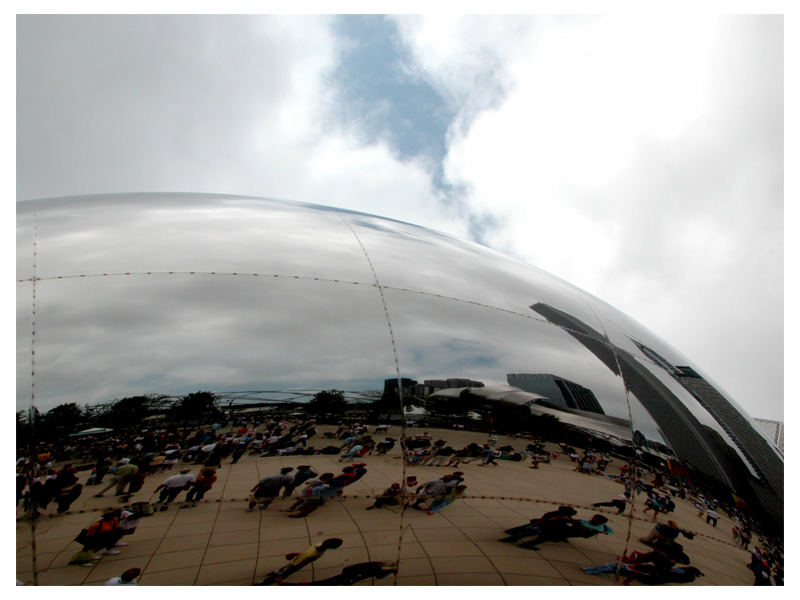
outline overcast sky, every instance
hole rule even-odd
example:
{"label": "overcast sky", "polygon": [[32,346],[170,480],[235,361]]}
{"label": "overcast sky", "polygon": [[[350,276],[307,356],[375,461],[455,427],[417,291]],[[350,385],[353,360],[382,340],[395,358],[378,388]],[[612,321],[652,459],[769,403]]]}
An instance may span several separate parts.
{"label": "overcast sky", "polygon": [[364,211],[445,231],[508,253],[583,288],[632,316],[685,354],[756,417],[783,420],[783,129],[783,18],[779,16],[480,16],[389,17],[377,16],[24,16],[17,20],[17,200],[80,194],[156,191],[219,192],[296,200]]}

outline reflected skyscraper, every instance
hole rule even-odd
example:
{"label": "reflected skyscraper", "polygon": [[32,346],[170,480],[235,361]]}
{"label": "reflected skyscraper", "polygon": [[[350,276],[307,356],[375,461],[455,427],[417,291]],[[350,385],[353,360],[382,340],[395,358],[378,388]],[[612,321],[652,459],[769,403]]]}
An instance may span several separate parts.
{"label": "reflected skyscraper", "polygon": [[592,391],[576,383],[551,374],[508,374],[507,379],[508,383],[523,390],[542,395],[562,406],[600,414],[605,414],[600,404]]}
{"label": "reflected skyscraper", "polygon": [[744,456],[758,477],[747,477],[739,456],[727,450],[729,444],[722,443],[722,437],[703,425],[676,395],[648,367],[629,352],[610,343],[606,337],[579,320],[557,309],[540,303],[530,308],[552,321],[565,326],[564,330],[583,344],[614,372],[621,372],[626,387],[645,407],[658,424],[674,452],[682,461],[734,490],[750,487],[756,495],[763,509],[778,520],[783,518],[783,462],[764,439],[729,401],[690,367],[674,367],[654,350],[637,341],[632,340],[651,364],[661,368],[688,390],[693,398],[717,421]]}

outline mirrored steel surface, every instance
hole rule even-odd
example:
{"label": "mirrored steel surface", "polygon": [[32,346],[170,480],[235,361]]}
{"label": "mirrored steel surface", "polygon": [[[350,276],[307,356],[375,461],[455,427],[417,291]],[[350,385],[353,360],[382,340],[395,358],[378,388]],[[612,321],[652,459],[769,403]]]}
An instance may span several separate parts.
{"label": "mirrored steel surface", "polygon": [[[468,381],[439,392],[487,406],[553,415],[572,428],[621,447],[635,447],[639,456],[683,466],[723,488],[773,506],[766,511],[782,519],[783,461],[749,416],[691,361],[630,318],[600,300],[540,270],[480,246],[413,225],[344,210],[264,199],[182,194],[131,194],[31,201],[17,206],[17,411],[34,407],[43,413],[63,403],[96,404],[131,396],[158,394],[175,397],[203,389],[218,392],[262,390],[278,393],[335,389],[381,396],[387,381],[402,381],[408,402],[419,404],[434,391],[425,381]],[[496,488],[513,497],[531,498],[532,492],[504,479]],[[381,474],[388,483],[407,474],[401,461]],[[565,502],[569,492],[552,491],[548,501]],[[397,539],[376,540],[363,547],[397,544]],[[273,540],[295,535],[275,530]]]}

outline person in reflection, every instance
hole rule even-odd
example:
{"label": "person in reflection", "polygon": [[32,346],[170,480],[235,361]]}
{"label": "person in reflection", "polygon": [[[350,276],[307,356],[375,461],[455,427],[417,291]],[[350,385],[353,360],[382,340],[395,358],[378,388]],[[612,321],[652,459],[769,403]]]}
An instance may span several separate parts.
{"label": "person in reflection", "polygon": [[690,583],[705,575],[700,570],[693,566],[679,567],[675,567],[671,569],[662,570],[655,568],[646,568],[646,566],[640,566],[635,569],[629,569],[630,577],[623,583],[626,585],[635,580],[648,585],[675,584]]}
{"label": "person in reflection", "polygon": [[444,446],[437,449],[433,458],[430,463],[431,466],[446,466],[446,462],[455,454],[455,449],[450,446]]}
{"label": "person in reflection", "polygon": [[419,510],[423,510],[420,507],[422,503],[430,503],[434,499],[444,497],[452,486],[447,486],[453,479],[452,475],[446,475],[441,478],[429,481],[419,486],[416,491],[415,496],[415,501],[412,505],[409,500],[408,507]]}
{"label": "person in reflection", "polygon": [[270,585],[284,579],[293,573],[312,563],[322,556],[327,550],[341,547],[343,541],[338,538],[329,538],[318,544],[313,545],[298,553],[287,554],[286,557],[289,562],[282,567],[271,572],[263,579],[253,584],[255,585]]}
{"label": "person in reflection", "polygon": [[400,504],[398,498],[401,493],[401,488],[399,483],[392,483],[390,487],[385,490],[380,496],[376,497],[374,504],[368,507],[367,510],[371,510],[377,508],[381,508],[384,506],[396,506]]}
{"label": "person in reflection", "polygon": [[187,502],[192,503],[202,500],[205,494],[210,490],[217,479],[215,468],[206,468],[201,471],[200,476],[193,483],[191,489],[187,492],[186,499]]}
{"label": "person in reflection", "polygon": [[103,479],[112,465],[112,463],[107,457],[104,452],[100,451],[98,455],[96,462],[93,468],[92,476],[88,482],[87,480],[87,485],[97,485],[101,484]]}
{"label": "person in reflection", "polygon": [[322,586],[350,586],[360,581],[371,578],[382,579],[391,574],[396,574],[398,571],[396,562],[380,561],[359,563],[343,568],[340,574],[324,579],[308,583],[284,583],[282,579],[278,579],[278,585],[299,585]]}
{"label": "person in reflection", "polygon": [[690,540],[694,538],[694,534],[679,527],[675,521],[670,520],[665,524],[658,524],[651,530],[647,536],[639,539],[640,542],[651,547],[653,543],[659,540],[675,541],[680,534]]}
{"label": "person in reflection", "polygon": [[308,496],[300,507],[298,514],[293,514],[287,515],[291,518],[304,518],[322,506],[330,499],[342,494],[343,487],[346,485],[342,480],[335,478],[328,483],[313,488]]}
{"label": "person in reflection", "polygon": [[353,469],[353,475],[350,480],[348,484],[349,485],[357,481],[366,475],[367,471],[366,467],[366,463],[356,463],[352,465]]}
{"label": "person in reflection", "polygon": [[243,437],[236,444],[232,452],[231,457],[231,464],[234,464],[245,454],[252,439]]}
{"label": "person in reflection", "polygon": [[376,454],[383,455],[394,448],[396,440],[390,437],[387,437],[376,445]]}
{"label": "person in reflection", "polygon": [[751,561],[747,566],[753,573],[755,578],[753,586],[772,586],[770,578],[771,572],[768,562],[757,547],[751,554]]}
{"label": "person in reflection", "polygon": [[629,497],[627,493],[623,493],[616,496],[613,500],[606,502],[600,502],[592,504],[592,506],[597,507],[606,506],[618,509],[617,510],[617,514],[621,514],[625,511]]}
{"label": "person in reflection", "polygon": [[339,459],[340,462],[346,459],[350,459],[360,457],[362,451],[365,447],[359,444],[354,444],[356,445],[351,446],[348,452],[342,455]]}
{"label": "person in reflection", "polygon": [[463,448],[455,451],[448,461],[446,465],[448,467],[452,466],[454,467],[458,467],[462,461],[466,464],[470,463],[469,462],[469,458],[471,455],[471,449],[468,445]]}
{"label": "person in reflection", "polygon": [[292,467],[285,467],[280,470],[280,474],[266,477],[262,479],[251,489],[252,497],[245,512],[252,512],[255,506],[259,503],[261,510],[265,509],[272,503],[273,499],[279,496],[282,489],[292,484],[294,478],[289,473],[294,470]]}
{"label": "person in reflection", "polygon": [[62,513],[66,512],[74,501],[80,496],[83,486],[78,481],[77,470],[70,464],[66,464],[61,470],[56,472],[55,483],[55,491],[54,498],[58,504],[57,512]]}
{"label": "person in reflection", "polygon": [[351,450],[352,446],[356,445],[358,438],[356,435],[351,435],[343,440],[343,444],[341,447],[342,450]]}
{"label": "person in reflection", "polygon": [[666,513],[667,511],[666,507],[660,495],[653,491],[652,493],[645,502],[645,507],[643,511],[643,514],[648,512],[648,510],[653,510],[653,520],[656,521],[658,513]]}
{"label": "person in reflection", "polygon": [[539,534],[541,530],[539,526],[543,521],[556,520],[570,520],[577,512],[573,507],[561,506],[554,511],[547,512],[539,518],[533,519],[526,525],[520,526],[506,530],[504,532],[510,534],[508,537],[500,539],[501,542],[515,542],[523,538]]}
{"label": "person in reflection", "polygon": [[188,468],[181,470],[179,474],[168,478],[161,483],[155,490],[156,493],[160,490],[159,498],[156,503],[172,503],[182,491],[190,488],[195,481],[195,476]]}
{"label": "person in reflection", "polygon": [[633,551],[629,556],[623,556],[621,561],[617,561],[593,567],[583,567],[582,570],[588,574],[596,575],[618,573],[630,577],[625,584],[629,583],[640,573],[652,573],[669,570],[680,565],[688,565],[690,561],[689,557],[685,554],[679,544],[669,542],[663,541],[654,543],[650,552]]}
{"label": "person in reflection", "polygon": [[105,491],[116,485],[116,495],[122,495],[126,486],[132,479],[135,474],[138,473],[138,467],[130,462],[128,459],[124,459],[119,462],[107,486],[98,492],[94,497],[102,497]]}
{"label": "person in reflection", "polygon": [[467,487],[464,485],[457,485],[449,491],[443,497],[435,499],[431,502],[427,515],[433,515],[441,510],[453,502],[457,499],[462,497]]}
{"label": "person in reflection", "polygon": [[563,519],[543,521],[538,526],[540,532],[537,538],[524,543],[519,546],[531,550],[538,550],[538,544],[548,541],[565,541],[572,537],[590,538],[599,534],[610,535],[614,533],[612,528],[607,525],[608,518],[597,514],[588,519],[579,520]]}
{"label": "person in reflection", "polygon": [[283,497],[291,496],[295,489],[307,481],[311,480],[318,475],[312,471],[310,465],[299,465],[291,483],[287,485],[283,493]]}
{"label": "person in reflection", "polygon": [[483,450],[480,454],[482,458],[482,462],[477,466],[484,466],[488,464],[492,464],[494,466],[498,466],[498,463],[494,460],[502,454],[499,450],[494,450],[488,445],[486,445]]}
{"label": "person in reflection", "polygon": [[[80,541],[83,545],[83,551],[97,552],[102,550],[101,555],[115,555],[121,552],[113,548],[116,546],[124,546],[128,544],[118,542],[121,536],[121,530],[119,517],[121,511],[110,511],[102,515],[100,519],[90,525],[87,529],[85,535]],[[92,566],[92,562],[81,563],[81,566]]]}
{"label": "person in reflection", "polygon": [[[351,465],[353,466],[344,467],[341,473],[334,478],[334,481],[340,482],[342,486],[348,485],[355,481],[357,477],[357,470],[355,465]],[[359,463],[363,467],[363,463]]]}
{"label": "person in reflection", "polygon": [[282,512],[291,512],[299,508],[311,495],[312,490],[316,487],[330,482],[334,477],[334,473],[325,473],[320,475],[318,479],[311,479],[306,482],[306,487],[300,492],[298,500],[291,506],[285,509],[281,509]]}

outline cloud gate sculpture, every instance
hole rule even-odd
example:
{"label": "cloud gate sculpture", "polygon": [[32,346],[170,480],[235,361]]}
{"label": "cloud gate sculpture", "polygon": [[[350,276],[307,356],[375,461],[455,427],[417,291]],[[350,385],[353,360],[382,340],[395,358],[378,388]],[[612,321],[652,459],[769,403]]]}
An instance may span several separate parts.
{"label": "cloud gate sculpture", "polygon": [[[29,201],[17,208],[17,575],[25,583],[46,585],[102,583],[136,567],[139,585],[274,584],[474,585],[619,584],[625,574],[596,575],[581,569],[653,548],[642,542],[655,524],[673,520],[692,535],[680,543],[707,584],[750,584],[753,575],[744,568],[759,535],[775,544],[783,525],[783,457],[742,409],[689,359],[615,308],[553,276],[482,246],[418,226],[342,209],[248,197],[188,194],[128,194]],[[134,528],[125,547],[74,540],[80,532],[111,513]],[[561,506],[575,508],[576,518],[550,536],[551,519],[515,542],[500,539]],[[164,482],[190,468],[193,498],[165,496]],[[614,534],[598,535],[588,519],[603,514]],[[732,532],[733,527],[754,537],[748,550]],[[340,546],[309,548],[334,537]]]}

